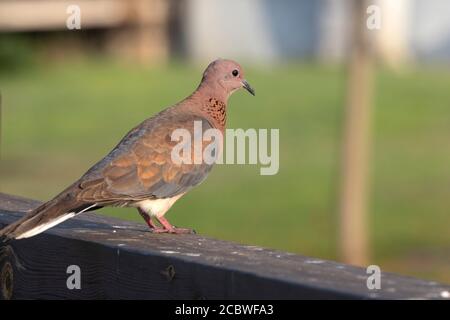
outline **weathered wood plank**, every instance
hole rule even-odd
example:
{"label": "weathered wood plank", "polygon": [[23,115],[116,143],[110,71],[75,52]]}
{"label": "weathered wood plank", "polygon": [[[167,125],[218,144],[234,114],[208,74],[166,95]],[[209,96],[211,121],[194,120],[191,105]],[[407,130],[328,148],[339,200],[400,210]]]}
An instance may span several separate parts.
{"label": "weathered wood plank", "polygon": [[[246,246],[196,235],[151,234],[145,225],[106,217],[93,213],[87,213],[70,220],[34,238],[11,242],[0,248],[0,285],[3,298],[28,299],[62,298],[105,299],[239,299],[243,298],[260,299],[307,299],[316,298],[333,299],[340,298],[377,299],[425,299],[444,298],[450,290],[450,286],[382,272],[382,286],[380,290],[369,290],[366,285],[367,275],[365,269],[263,248],[256,246]],[[0,225],[4,226],[22,216],[21,212],[36,206],[39,202],[0,193]],[[68,276],[66,272],[68,265],[78,265],[81,269],[81,290],[69,290],[66,285]]]}

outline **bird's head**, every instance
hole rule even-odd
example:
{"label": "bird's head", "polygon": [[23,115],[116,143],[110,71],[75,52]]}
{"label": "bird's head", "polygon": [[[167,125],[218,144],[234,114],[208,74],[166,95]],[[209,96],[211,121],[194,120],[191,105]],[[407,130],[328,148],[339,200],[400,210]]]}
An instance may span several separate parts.
{"label": "bird's head", "polygon": [[236,62],[231,60],[223,59],[217,59],[209,64],[203,74],[202,83],[211,87],[216,88],[219,90],[224,90],[227,96],[231,95],[232,93],[241,88],[243,88],[253,95],[255,95],[255,91],[244,78],[244,73],[241,66]]}

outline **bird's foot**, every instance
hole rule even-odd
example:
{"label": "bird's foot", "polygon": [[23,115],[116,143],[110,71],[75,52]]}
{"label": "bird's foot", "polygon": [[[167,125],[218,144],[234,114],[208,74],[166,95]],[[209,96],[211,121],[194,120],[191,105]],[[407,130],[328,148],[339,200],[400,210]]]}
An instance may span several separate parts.
{"label": "bird's foot", "polygon": [[179,228],[172,225],[169,222],[166,218],[162,217],[157,217],[158,220],[163,227],[164,232],[163,230],[162,232],[174,234],[196,234],[195,230],[186,228]]}
{"label": "bird's foot", "polygon": [[162,217],[155,217],[161,225],[162,226],[159,226],[153,221],[151,216],[147,214],[144,210],[138,208],[138,210],[141,215],[144,219],[149,228],[152,233],[159,233],[182,234],[196,234],[195,230],[186,228],[178,228],[170,224],[170,223],[166,218]]}

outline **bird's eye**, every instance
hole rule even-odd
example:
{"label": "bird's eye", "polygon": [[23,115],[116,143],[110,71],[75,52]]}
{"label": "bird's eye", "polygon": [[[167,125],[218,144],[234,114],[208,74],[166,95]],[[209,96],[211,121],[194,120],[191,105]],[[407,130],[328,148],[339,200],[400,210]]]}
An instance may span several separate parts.
{"label": "bird's eye", "polygon": [[232,71],[232,75],[235,77],[238,76],[239,72],[236,68],[235,70]]}

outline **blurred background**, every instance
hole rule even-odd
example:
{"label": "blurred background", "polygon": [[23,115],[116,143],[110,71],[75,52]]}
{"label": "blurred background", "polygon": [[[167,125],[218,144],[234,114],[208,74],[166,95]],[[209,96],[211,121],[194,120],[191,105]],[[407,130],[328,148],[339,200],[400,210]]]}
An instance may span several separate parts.
{"label": "blurred background", "polygon": [[[360,265],[377,264],[383,270],[450,283],[450,2],[443,0],[385,0],[373,1],[337,0],[82,0],[68,1],[46,0],[0,0],[0,88],[2,96],[0,162],[0,191],[42,200],[49,199],[76,179],[114,147],[128,130],[156,112],[182,99],[195,89],[208,62],[218,57],[235,59],[244,66],[248,80],[256,89],[256,98],[240,91],[231,98],[228,113],[228,128],[280,128],[280,170],[276,176],[260,176],[258,166],[240,165],[217,165],[207,181],[176,204],[168,214],[174,225],[192,227],[203,235]],[[135,209],[106,209],[101,214],[142,221]],[[82,29],[67,30],[67,22],[74,12],[67,12],[68,5],[79,5]],[[367,28],[368,19],[382,19],[379,28]]]}

